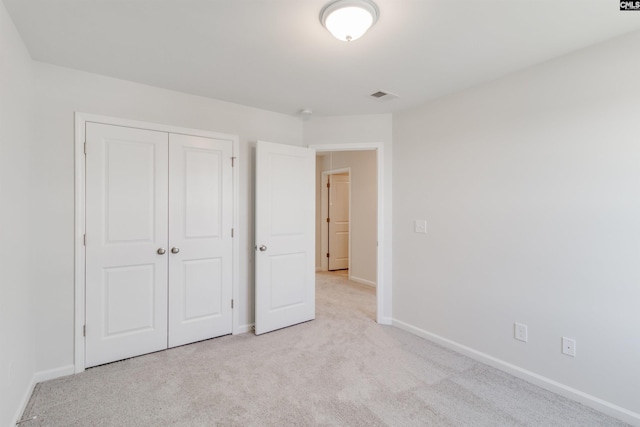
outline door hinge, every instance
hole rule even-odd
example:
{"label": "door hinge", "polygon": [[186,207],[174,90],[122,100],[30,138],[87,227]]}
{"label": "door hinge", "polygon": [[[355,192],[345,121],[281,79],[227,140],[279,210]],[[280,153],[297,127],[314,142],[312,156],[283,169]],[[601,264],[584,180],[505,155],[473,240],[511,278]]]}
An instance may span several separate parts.
{"label": "door hinge", "polygon": [[231,157],[232,168],[233,167],[235,166],[235,161],[236,157]]}
{"label": "door hinge", "polygon": [[234,306],[234,301],[232,298],[231,303],[231,307],[233,310]]}
{"label": "door hinge", "polygon": [[327,188],[330,188],[330,184],[331,183],[327,182]]}
{"label": "door hinge", "polygon": [[327,252],[326,257],[329,258],[330,256],[329,252],[328,254]]}
{"label": "door hinge", "polygon": [[83,245],[86,246],[86,234],[84,234],[83,237]]}
{"label": "door hinge", "polygon": [[327,218],[326,221],[328,224],[330,222],[330,218]]}
{"label": "door hinge", "polygon": [[85,156],[87,153],[87,145],[86,140],[83,145],[83,149]]}
{"label": "door hinge", "polygon": [[233,239],[234,235],[234,228],[232,228],[231,231],[231,236]]}
{"label": "door hinge", "polygon": [[83,337],[86,337],[86,325],[87,324],[83,325]]}

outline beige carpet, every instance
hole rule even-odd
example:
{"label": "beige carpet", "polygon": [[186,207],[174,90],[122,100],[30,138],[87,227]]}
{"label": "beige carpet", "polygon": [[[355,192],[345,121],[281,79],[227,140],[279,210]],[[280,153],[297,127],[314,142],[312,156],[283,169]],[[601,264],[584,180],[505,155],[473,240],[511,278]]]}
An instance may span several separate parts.
{"label": "beige carpet", "polygon": [[223,337],[90,369],[81,374],[49,381],[38,385],[25,412],[25,417],[37,416],[36,420],[23,423],[22,427],[43,426],[293,426],[313,425],[344,426],[616,426],[624,424],[588,408],[395,328],[375,324],[375,295],[373,289],[347,281],[344,274],[322,273],[317,276],[317,320],[257,337],[251,334]]}

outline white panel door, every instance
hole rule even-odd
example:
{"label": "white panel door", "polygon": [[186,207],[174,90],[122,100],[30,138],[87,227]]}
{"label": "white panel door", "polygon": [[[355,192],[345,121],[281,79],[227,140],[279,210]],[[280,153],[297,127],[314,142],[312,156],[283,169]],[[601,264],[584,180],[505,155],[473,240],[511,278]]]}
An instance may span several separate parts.
{"label": "white panel door", "polygon": [[315,150],[305,148],[258,141],[256,149],[256,213],[255,310],[255,334],[261,334],[316,318],[315,317]]}
{"label": "white panel door", "polygon": [[329,195],[328,199],[329,205],[328,239],[329,245],[328,270],[332,271],[345,269],[349,269],[349,255],[350,215],[349,211],[350,205],[350,177],[349,173],[342,173],[329,175]]}
{"label": "white panel door", "polygon": [[170,178],[169,205],[169,347],[175,346],[232,333],[232,311],[231,307],[232,291],[232,172],[231,167],[232,141],[182,135],[171,134],[169,144],[169,174]]}
{"label": "white panel door", "polygon": [[162,253],[168,242],[167,227],[168,137],[166,133],[93,123],[86,123],[86,353],[85,365],[89,367],[167,348],[167,254]]}

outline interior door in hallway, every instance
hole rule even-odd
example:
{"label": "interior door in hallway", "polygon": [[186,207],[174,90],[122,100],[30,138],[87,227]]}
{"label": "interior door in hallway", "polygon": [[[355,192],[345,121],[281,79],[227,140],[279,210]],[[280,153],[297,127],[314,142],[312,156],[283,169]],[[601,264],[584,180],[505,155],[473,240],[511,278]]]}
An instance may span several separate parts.
{"label": "interior door in hallway", "polygon": [[166,249],[168,236],[167,225],[168,155],[167,148],[168,134],[159,132],[93,123],[86,123],[86,318],[85,365],[89,367],[163,349],[167,346],[167,261]]}
{"label": "interior door in hallway", "polygon": [[255,233],[256,239],[255,278],[255,333],[260,334],[310,320],[315,319],[315,195],[313,190],[315,185],[315,150],[307,148],[258,141],[256,151],[255,215],[256,219]]}
{"label": "interior door in hallway", "polygon": [[168,346],[172,347],[231,333],[232,329],[231,289],[232,273],[232,239],[231,235],[232,221],[232,170],[231,165],[232,147],[229,141],[183,135],[169,134],[169,174],[170,178],[169,201],[169,320]]}
{"label": "interior door in hallway", "polygon": [[350,177],[349,173],[329,174],[328,189],[328,255],[328,267],[329,271],[348,269],[349,265],[350,208]]}

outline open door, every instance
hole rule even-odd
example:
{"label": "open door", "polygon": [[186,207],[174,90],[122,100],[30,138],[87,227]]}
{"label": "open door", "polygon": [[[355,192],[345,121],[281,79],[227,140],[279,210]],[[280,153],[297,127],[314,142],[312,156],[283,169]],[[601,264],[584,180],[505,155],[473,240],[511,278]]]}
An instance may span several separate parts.
{"label": "open door", "polygon": [[256,149],[256,162],[255,211],[256,219],[255,234],[256,238],[255,275],[255,333],[260,334],[315,319],[315,203],[315,150],[307,148],[258,141]]}

